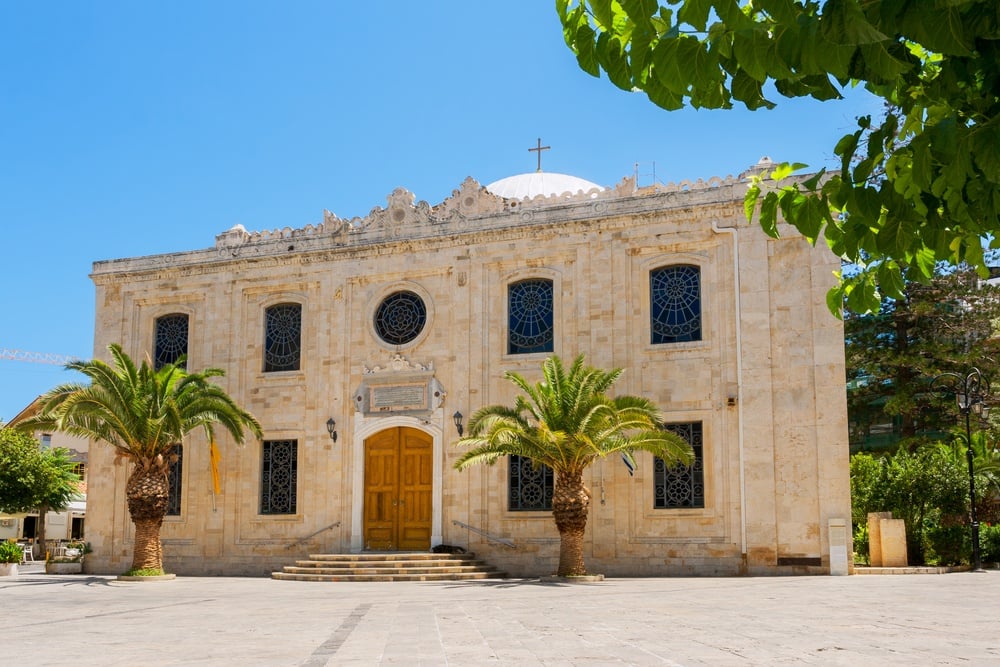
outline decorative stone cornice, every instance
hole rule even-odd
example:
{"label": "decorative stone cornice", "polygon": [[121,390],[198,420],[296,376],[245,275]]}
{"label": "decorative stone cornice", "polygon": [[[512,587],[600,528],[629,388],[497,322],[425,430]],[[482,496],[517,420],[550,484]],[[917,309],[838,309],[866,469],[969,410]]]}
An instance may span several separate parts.
{"label": "decorative stone cornice", "polygon": [[375,364],[370,367],[366,364],[363,369],[363,373],[366,375],[389,372],[394,373],[417,371],[433,371],[433,362],[424,365],[407,360],[403,355],[396,353],[384,366]]}
{"label": "decorative stone cornice", "polygon": [[245,261],[285,264],[292,260],[306,263],[317,257],[363,249],[370,252],[385,244],[415,243],[454,238],[468,233],[518,236],[542,226],[630,216],[642,219],[670,210],[728,206],[735,202],[741,207],[746,186],[744,180],[728,177],[637,187],[634,178],[625,178],[612,188],[520,200],[497,197],[469,176],[452,195],[436,206],[420,201],[409,191],[398,187],[387,198],[387,207],[374,207],[367,216],[346,219],[324,210],[322,223],[298,228],[285,227],[268,231],[249,232],[240,224],[216,236],[213,249],[95,262],[91,278],[98,284],[114,283],[126,274],[145,274],[162,270],[199,272],[222,262]]}

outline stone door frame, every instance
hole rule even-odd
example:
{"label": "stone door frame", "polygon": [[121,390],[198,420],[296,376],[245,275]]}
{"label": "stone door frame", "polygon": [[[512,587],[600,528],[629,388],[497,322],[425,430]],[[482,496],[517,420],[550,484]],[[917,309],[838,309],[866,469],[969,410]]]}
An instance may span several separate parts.
{"label": "stone door frame", "polygon": [[352,460],[354,464],[351,475],[351,553],[361,553],[364,549],[364,484],[365,440],[380,431],[397,427],[407,427],[426,433],[432,439],[432,476],[433,480],[431,534],[430,546],[442,543],[442,525],[443,431],[440,425],[443,421],[443,410],[439,408],[427,419],[403,415],[397,415],[382,417],[363,417],[358,413],[352,438]]}

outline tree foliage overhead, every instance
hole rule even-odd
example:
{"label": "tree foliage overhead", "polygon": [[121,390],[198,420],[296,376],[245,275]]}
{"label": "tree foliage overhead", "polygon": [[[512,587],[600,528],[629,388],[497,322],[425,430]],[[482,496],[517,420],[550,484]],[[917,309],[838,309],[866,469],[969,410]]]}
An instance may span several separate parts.
{"label": "tree foliage overhead", "polygon": [[[772,108],[775,96],[836,100],[847,86],[862,86],[887,103],[883,119],[859,118],[857,130],[840,138],[834,150],[841,160],[840,171],[773,188],[756,179],[747,194],[747,216],[759,210],[760,222],[768,233],[776,236],[778,213],[812,241],[823,238],[837,254],[866,268],[833,290],[827,303],[838,312],[845,296],[854,311],[876,310],[882,294],[901,297],[904,269],[914,278],[930,279],[937,261],[971,265],[985,275],[983,238],[997,248],[1000,225],[1000,7],[995,0],[555,0],[567,44],[575,51],[581,68],[597,77],[603,71],[614,85],[628,91],[643,91],[658,106],[672,111],[688,104],[696,108],[728,109],[737,101],[749,109]],[[804,165],[782,166],[769,176],[779,178]]]}
{"label": "tree foliage overhead", "polygon": [[943,372],[962,372],[977,365],[986,377],[1000,382],[1000,353],[993,333],[1000,318],[1000,293],[996,287],[982,283],[971,268],[941,267],[928,283],[905,281],[900,299],[885,299],[878,313],[857,313],[848,308],[845,312],[845,345],[848,382],[848,413],[853,436],[866,435],[869,427],[892,418],[898,425],[898,436],[905,438],[928,432],[943,433],[954,425],[957,415],[953,401],[928,390],[932,379]]}

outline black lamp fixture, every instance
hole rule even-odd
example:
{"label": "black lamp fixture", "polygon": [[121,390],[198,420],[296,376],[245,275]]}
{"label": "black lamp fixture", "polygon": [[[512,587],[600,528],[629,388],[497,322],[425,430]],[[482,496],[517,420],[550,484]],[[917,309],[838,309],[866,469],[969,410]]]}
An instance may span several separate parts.
{"label": "black lamp fixture", "polygon": [[331,416],[326,422],[326,426],[328,433],[330,437],[333,442],[337,442],[338,435],[336,429],[336,422]]}
{"label": "black lamp fixture", "polygon": [[463,418],[462,412],[456,411],[453,416],[453,420],[459,436],[461,437],[464,433]]}
{"label": "black lamp fixture", "polygon": [[990,394],[990,384],[977,368],[971,368],[966,374],[946,373],[937,376],[932,383],[932,388],[942,393],[953,393],[959,412],[965,419],[966,441],[967,447],[966,454],[968,470],[970,495],[970,526],[973,554],[973,571],[983,572],[981,560],[980,543],[980,527],[977,514],[974,468],[974,456],[972,444],[970,415],[974,413],[984,421],[988,419],[990,412],[990,406],[987,401]]}

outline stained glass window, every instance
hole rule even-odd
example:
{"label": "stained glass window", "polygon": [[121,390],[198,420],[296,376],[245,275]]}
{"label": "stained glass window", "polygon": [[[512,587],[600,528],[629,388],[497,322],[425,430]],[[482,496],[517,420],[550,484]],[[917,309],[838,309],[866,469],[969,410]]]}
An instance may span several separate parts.
{"label": "stained glass window", "polygon": [[687,423],[669,424],[664,427],[687,441],[694,451],[694,460],[691,465],[676,464],[668,467],[661,458],[654,458],[653,478],[654,482],[654,509],[691,508],[704,508],[705,502],[702,422]]}
{"label": "stained glass window", "polygon": [[391,345],[403,345],[412,341],[421,333],[426,324],[427,314],[426,307],[422,299],[416,294],[410,291],[400,291],[387,296],[378,307],[375,314],[374,324],[377,335],[384,341]]}
{"label": "stained glass window", "polygon": [[701,297],[700,270],[697,266],[679,265],[660,268],[650,272],[651,343],[655,344],[694,341],[701,340]]}
{"label": "stained glass window", "polygon": [[182,459],[183,447],[179,444],[175,444],[172,449],[172,454],[176,456],[176,460],[170,463],[168,470],[168,508],[166,514],[170,516],[179,516],[181,512],[182,478]]}
{"label": "stained glass window", "polygon": [[550,280],[532,279],[510,284],[508,295],[508,354],[521,354],[553,351],[554,330],[553,321],[553,284]]}
{"label": "stained glass window", "polygon": [[188,351],[188,316],[184,314],[170,314],[156,319],[155,326],[154,355],[154,368],[158,369],[168,364],[173,364],[182,356],[186,355]]}
{"label": "stained glass window", "polygon": [[295,514],[297,506],[297,440],[278,440],[276,441],[264,441],[262,445],[262,460],[260,510],[260,514]]}
{"label": "stained glass window", "polygon": [[554,486],[554,478],[552,469],[547,466],[541,466],[535,467],[531,460],[513,454],[509,459],[509,511],[551,511]]}
{"label": "stained glass window", "polygon": [[264,372],[291,371],[299,370],[301,350],[301,304],[287,303],[270,307],[266,311],[264,367]]}

